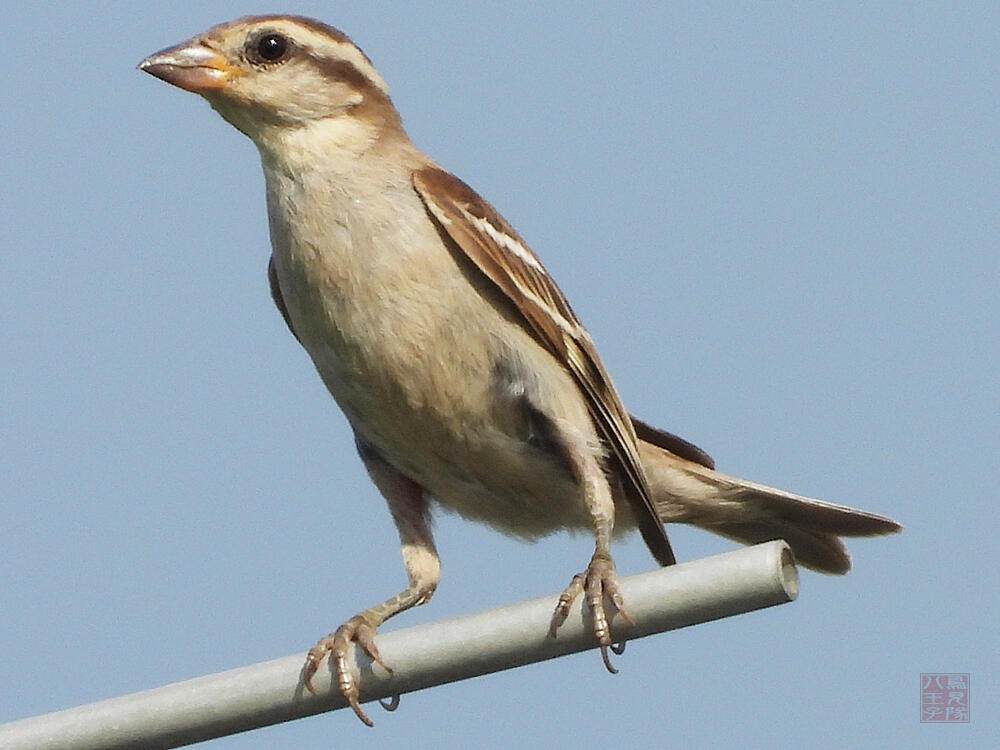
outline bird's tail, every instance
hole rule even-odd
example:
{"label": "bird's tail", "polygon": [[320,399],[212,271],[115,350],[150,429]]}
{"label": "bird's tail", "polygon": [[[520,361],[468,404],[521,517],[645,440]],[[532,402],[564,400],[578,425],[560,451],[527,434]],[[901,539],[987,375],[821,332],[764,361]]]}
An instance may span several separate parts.
{"label": "bird's tail", "polygon": [[[640,452],[658,514],[664,523],[677,522],[693,525],[745,544],[753,544],[776,539],[786,539],[799,563],[823,573],[844,574],[850,570],[851,559],[841,537],[869,537],[899,532],[903,526],[887,517],[798,495],[725,475],[713,470],[710,458],[703,454],[705,461],[694,455],[686,459],[656,443],[656,432],[640,432]],[[672,441],[678,439],[663,432]]]}

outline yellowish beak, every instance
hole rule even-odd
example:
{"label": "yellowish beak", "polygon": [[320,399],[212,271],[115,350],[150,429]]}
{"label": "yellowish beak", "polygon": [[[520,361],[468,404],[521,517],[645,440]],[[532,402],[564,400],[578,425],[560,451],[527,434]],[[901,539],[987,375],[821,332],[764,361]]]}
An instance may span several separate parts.
{"label": "yellowish beak", "polygon": [[163,50],[148,57],[139,64],[138,68],[173,85],[188,91],[201,94],[224,89],[231,78],[242,73],[238,69],[231,66],[225,56],[195,41],[189,41]]}

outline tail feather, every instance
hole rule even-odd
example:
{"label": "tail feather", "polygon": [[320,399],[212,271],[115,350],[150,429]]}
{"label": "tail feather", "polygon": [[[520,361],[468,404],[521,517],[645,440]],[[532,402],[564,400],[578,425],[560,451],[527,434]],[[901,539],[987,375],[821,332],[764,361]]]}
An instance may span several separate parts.
{"label": "tail feather", "polygon": [[713,472],[720,490],[730,496],[742,498],[749,502],[759,504],[763,510],[787,521],[842,536],[866,537],[883,535],[898,532],[902,528],[899,523],[885,516],[792,493]]}
{"label": "tail feather", "polygon": [[850,556],[840,537],[870,537],[899,532],[903,527],[894,520],[877,514],[798,495],[722,474],[702,464],[679,457],[666,448],[641,440],[640,451],[658,513],[662,521],[691,524],[743,543],[752,544],[779,538],[787,540],[800,564],[821,572],[836,574],[846,573],[851,567]]}
{"label": "tail feather", "polygon": [[834,534],[822,532],[798,526],[776,522],[748,522],[742,523],[719,524],[704,528],[737,542],[750,545],[777,539],[784,539],[792,549],[797,562],[811,569],[830,574],[846,574],[851,568],[851,557],[843,541]]}

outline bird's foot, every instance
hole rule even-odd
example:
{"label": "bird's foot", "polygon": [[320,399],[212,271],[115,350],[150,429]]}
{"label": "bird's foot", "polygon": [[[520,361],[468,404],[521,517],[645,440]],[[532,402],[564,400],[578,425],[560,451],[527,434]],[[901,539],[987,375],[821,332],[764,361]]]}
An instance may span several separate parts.
{"label": "bird's foot", "polygon": [[330,634],[321,639],[309,651],[302,669],[302,679],[305,686],[311,693],[316,694],[311,681],[324,657],[328,654],[335,676],[337,688],[360,720],[370,727],[375,725],[360,706],[357,681],[348,666],[348,657],[352,643],[356,643],[369,657],[389,672],[393,671],[382,659],[375,643],[376,627],[364,613],[353,617]]}
{"label": "bird's foot", "polygon": [[559,627],[565,620],[574,601],[581,593],[585,594],[587,605],[590,609],[594,635],[600,648],[604,663],[609,672],[613,674],[618,671],[611,663],[608,652],[613,645],[605,604],[606,599],[610,600],[620,616],[630,624],[635,624],[625,609],[614,562],[609,555],[598,552],[593,557],[585,572],[575,575],[570,584],[560,597],[554,612],[550,626],[550,636],[555,637]]}

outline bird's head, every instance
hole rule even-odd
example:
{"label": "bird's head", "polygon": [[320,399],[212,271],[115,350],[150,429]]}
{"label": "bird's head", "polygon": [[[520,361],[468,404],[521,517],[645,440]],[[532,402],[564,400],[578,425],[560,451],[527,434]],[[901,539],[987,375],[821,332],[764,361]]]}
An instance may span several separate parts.
{"label": "bird's head", "polygon": [[343,32],[315,20],[294,16],[253,16],[216,26],[189,40],[149,56],[138,65],[140,69],[181,88],[202,95],[223,118],[260,144],[270,130],[296,128],[318,121],[348,116],[356,120],[368,119],[382,127],[398,123],[398,116],[390,101],[387,86],[366,55]]}

